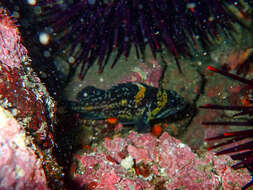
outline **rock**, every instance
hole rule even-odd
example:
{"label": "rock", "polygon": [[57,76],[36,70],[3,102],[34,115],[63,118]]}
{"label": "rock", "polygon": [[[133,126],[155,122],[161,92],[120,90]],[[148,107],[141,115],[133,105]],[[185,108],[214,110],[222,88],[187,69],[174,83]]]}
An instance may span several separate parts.
{"label": "rock", "polygon": [[[49,95],[45,87],[33,71],[30,65],[30,60],[27,54],[27,50],[20,42],[19,32],[13,20],[7,15],[5,10],[0,9],[0,105],[2,110],[8,110],[12,116],[10,120],[6,119],[6,123],[1,122],[1,126],[6,130],[1,130],[1,146],[5,148],[6,154],[0,154],[2,163],[0,167],[1,175],[0,179],[3,188],[12,189],[35,189],[40,187],[43,189],[47,188],[48,183],[50,188],[55,189],[59,189],[63,187],[63,176],[62,169],[57,163],[53,155],[53,150],[56,146],[53,135],[55,123],[55,103]],[[2,118],[7,117],[3,114]],[[5,166],[9,164],[8,168]]]}
{"label": "rock", "polygon": [[[75,156],[77,160],[76,168],[72,175],[77,184],[82,188],[95,189],[122,189],[126,188],[133,189],[183,189],[219,189],[221,186],[225,189],[239,189],[251,178],[249,172],[245,169],[239,170],[232,172],[231,165],[234,163],[229,156],[223,156],[217,157],[212,152],[205,153],[199,156],[193,153],[189,147],[165,132],[158,138],[149,133],[143,134],[139,134],[135,132],[130,132],[125,138],[117,136],[112,139],[107,138],[102,144],[98,145],[89,153],[80,153]],[[125,167],[121,164],[130,158],[134,163]]]}
{"label": "rock", "polygon": [[0,188],[4,190],[17,189],[42,189],[40,190],[48,189],[47,185],[47,181],[43,167],[42,160],[38,159],[36,152],[36,146],[33,144],[32,139],[27,136],[25,131],[12,116],[11,113],[1,107],[0,108],[0,165]]}

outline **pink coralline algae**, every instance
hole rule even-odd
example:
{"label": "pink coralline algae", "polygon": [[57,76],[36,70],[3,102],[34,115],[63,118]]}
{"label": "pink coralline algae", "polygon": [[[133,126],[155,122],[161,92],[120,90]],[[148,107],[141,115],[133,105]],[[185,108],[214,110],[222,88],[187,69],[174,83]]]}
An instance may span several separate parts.
{"label": "pink coralline algae", "polygon": [[[0,190],[21,189],[26,189],[30,190],[35,189],[44,190],[42,189],[47,189],[46,177],[43,169],[41,161],[37,157],[34,151],[35,147],[31,141],[31,139],[27,138],[25,132],[22,128],[12,116],[9,112],[0,107],[0,163]],[[30,141],[28,146],[28,141]]]}
{"label": "pink coralline algae", "polygon": [[18,30],[15,23],[11,18],[7,16],[6,11],[2,9],[0,9],[0,45],[0,61],[5,64],[2,66],[7,66],[11,68],[17,67],[20,68],[22,64],[21,64],[27,55],[28,54],[27,50],[20,42],[20,38]]}
{"label": "pink coralline algae", "polygon": [[119,83],[132,82],[142,82],[150,85],[157,88],[159,87],[159,81],[162,74],[162,68],[159,64],[158,61],[151,59],[150,59],[145,63],[141,63],[136,66],[137,67],[132,68],[132,71],[125,76],[123,76],[123,80],[122,78]]}
{"label": "pink coralline algae", "polygon": [[199,157],[191,151],[189,147],[165,132],[158,139],[149,133],[145,134],[139,134],[135,132],[131,132],[126,138],[116,137],[112,139],[106,138],[104,142],[101,146],[97,146],[92,152],[79,154],[75,156],[81,164],[80,168],[76,169],[73,175],[74,180],[83,187],[89,189],[106,189],[110,190],[125,189],[170,189],[209,190],[218,189],[222,187],[226,190],[239,189],[250,179],[250,174],[244,169],[236,171],[232,171],[230,166],[234,162],[227,156],[216,157],[214,154],[209,152]]}

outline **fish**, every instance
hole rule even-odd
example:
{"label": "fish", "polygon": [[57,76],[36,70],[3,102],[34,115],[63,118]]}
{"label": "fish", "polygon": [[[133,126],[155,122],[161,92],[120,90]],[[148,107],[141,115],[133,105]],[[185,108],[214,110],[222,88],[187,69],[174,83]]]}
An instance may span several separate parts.
{"label": "fish", "polygon": [[75,101],[70,101],[68,104],[68,110],[79,113],[81,118],[89,120],[104,120],[108,118],[116,118],[124,125],[136,125],[139,132],[148,130],[151,121],[153,120],[166,118],[174,116],[184,110],[188,104],[182,97],[172,90],[168,90],[161,88],[156,88],[143,83],[131,82],[117,84],[116,85],[107,90],[100,89],[93,86],[88,86],[81,90],[77,95]]}

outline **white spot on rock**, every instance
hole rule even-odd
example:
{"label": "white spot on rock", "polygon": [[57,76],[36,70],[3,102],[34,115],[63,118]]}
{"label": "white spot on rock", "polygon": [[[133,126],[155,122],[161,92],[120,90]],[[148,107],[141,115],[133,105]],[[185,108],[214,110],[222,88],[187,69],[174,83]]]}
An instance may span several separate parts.
{"label": "white spot on rock", "polygon": [[122,160],[120,164],[123,168],[128,169],[132,168],[134,164],[133,158],[130,156],[126,157],[126,158]]}

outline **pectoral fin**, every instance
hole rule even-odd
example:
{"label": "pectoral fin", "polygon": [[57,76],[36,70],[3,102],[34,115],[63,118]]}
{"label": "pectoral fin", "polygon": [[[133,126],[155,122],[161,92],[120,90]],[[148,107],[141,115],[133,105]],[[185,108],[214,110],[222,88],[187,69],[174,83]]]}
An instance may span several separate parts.
{"label": "pectoral fin", "polygon": [[150,132],[150,123],[147,112],[144,112],[141,118],[140,117],[140,121],[139,119],[137,123],[137,128],[138,132],[143,132],[141,133]]}

